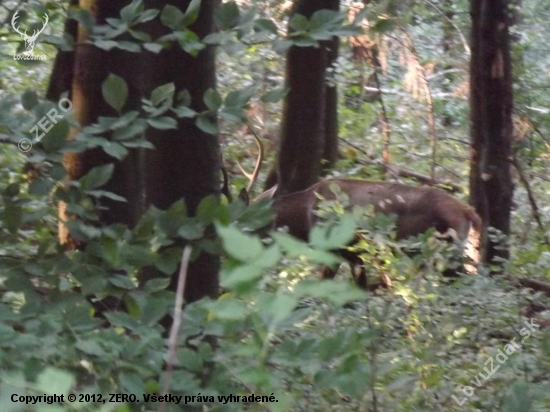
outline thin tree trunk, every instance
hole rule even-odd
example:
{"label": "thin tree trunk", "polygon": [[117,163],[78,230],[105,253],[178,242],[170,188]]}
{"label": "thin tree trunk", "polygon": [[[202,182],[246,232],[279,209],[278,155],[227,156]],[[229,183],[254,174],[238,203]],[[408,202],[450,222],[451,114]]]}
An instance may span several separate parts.
{"label": "thin tree trunk", "polygon": [[[323,47],[303,47],[291,46],[287,53],[285,86],[290,90],[283,103],[283,117],[281,129],[281,143],[278,158],[278,196],[306,189],[317,181],[321,171],[321,159],[324,150],[325,106],[325,72],[327,65],[327,53]],[[295,0],[291,15],[300,14],[309,18],[317,11],[326,8],[325,1]]]}
{"label": "thin tree trunk", "polygon": [[[325,80],[324,138],[322,159],[323,161],[322,167],[323,171],[328,171],[333,167],[338,158],[338,89],[335,82],[328,84]],[[327,68],[334,67],[338,57],[339,47],[339,38],[335,36],[330,40],[324,43],[320,46],[325,48],[327,55]],[[334,11],[339,11],[340,5],[340,0],[330,0],[327,5],[327,8]]]}

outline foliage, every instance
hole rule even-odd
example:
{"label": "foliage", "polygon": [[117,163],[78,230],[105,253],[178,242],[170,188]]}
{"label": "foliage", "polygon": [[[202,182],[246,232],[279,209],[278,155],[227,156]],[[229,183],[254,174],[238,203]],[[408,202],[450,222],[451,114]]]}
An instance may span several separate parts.
{"label": "foliage", "polygon": [[[95,27],[91,42],[104,50],[158,51],[173,37],[192,55],[208,44],[219,44],[218,90],[209,90],[202,98],[208,110],[198,114],[190,109],[190,94],[169,84],[157,88],[143,103],[143,112],[125,110],[128,87],[124,78],[110,76],[103,85],[103,97],[120,115],[79,130],[74,141],[66,142],[70,127],[80,127],[67,115],[26,156],[15,147],[54,105],[41,99],[55,50],[46,42],[70,49],[71,43],[59,35],[66,2],[27,1],[29,19],[48,10],[51,23],[42,46],[50,62],[0,62],[3,77],[0,89],[0,133],[3,142],[0,154],[0,368],[0,410],[153,410],[158,404],[144,404],[142,394],[160,394],[168,355],[165,335],[159,321],[173,312],[175,295],[167,290],[169,275],[181,266],[182,242],[226,257],[221,275],[224,294],[217,300],[186,305],[169,394],[213,396],[216,402],[194,401],[193,406],[215,411],[270,410],[360,410],[395,411],[424,410],[497,410],[522,411],[549,410],[550,335],[542,330],[533,332],[489,380],[474,384],[487,359],[518,335],[525,321],[520,308],[546,304],[545,296],[514,288],[514,276],[550,278],[549,252],[530,222],[526,192],[518,189],[516,219],[524,232],[511,240],[515,256],[509,265],[510,278],[467,277],[450,284],[437,273],[447,253],[429,234],[399,244],[393,238],[391,220],[365,218],[362,210],[344,214],[341,205],[328,203],[321,213],[324,222],[312,231],[309,243],[300,242],[283,233],[255,234],[269,225],[270,205],[221,204],[213,198],[203,201],[195,218],[188,217],[182,201],[165,211],[150,209],[133,229],[119,225],[95,227],[102,199],[124,200],[100,188],[112,175],[112,164],[93,169],[78,182],[66,182],[61,156],[65,152],[101,148],[117,162],[135,147],[152,150],[142,136],[147,128],[174,129],[178,118],[190,118],[207,133],[221,132],[230,173],[247,157],[241,128],[253,107],[262,107],[264,132],[273,132],[279,120],[280,100],[284,95],[282,52],[291,44],[309,46],[334,35],[357,33],[339,13],[321,13],[308,20],[297,16],[289,23],[295,31],[290,39],[283,36],[287,23],[281,1],[224,2],[215,14],[220,31],[201,41],[189,28],[197,16],[199,2],[193,1],[185,14],[170,5],[159,11],[145,9],[141,1],[133,1],[105,27]],[[378,176],[377,167],[359,162],[366,156],[377,159],[382,140],[378,101],[370,99],[363,86],[375,69],[381,74],[383,95],[392,130],[392,154],[395,164],[414,164],[418,173],[429,171],[424,98],[403,85],[414,53],[403,45],[399,27],[410,32],[420,64],[428,70],[436,111],[441,179],[465,176],[465,166],[455,158],[465,156],[467,135],[465,53],[455,29],[466,30],[466,2],[454,2],[453,51],[444,51],[435,41],[446,34],[443,4],[373,2],[354,22],[370,21],[369,32],[377,41],[383,65],[377,69],[352,61],[350,44],[344,43],[333,76],[341,91],[340,135],[354,145],[345,147],[338,175]],[[529,164],[536,197],[548,201],[546,176],[548,77],[541,76],[548,65],[540,50],[546,39],[548,7],[544,2],[523,2],[524,20],[516,26],[517,98],[529,130],[518,141],[518,157]],[[353,248],[361,255],[373,283],[381,274],[391,277],[394,289],[360,293],[347,279],[317,282],[318,265],[340,260],[332,251],[348,243],[357,227],[362,238]],[[12,395],[135,393],[141,402],[94,403],[89,396],[83,403],[29,406],[11,401]],[[67,253],[57,244],[57,201],[64,200],[75,219],[69,225],[72,236],[86,247]],[[139,25],[157,17],[173,31],[166,39],[146,39]],[[218,395],[274,395],[277,403],[222,403]],[[13,54],[21,40],[6,24],[0,27],[1,54]],[[168,276],[137,287],[137,274],[152,265]],[[465,384],[474,387],[473,395],[460,407],[451,396],[462,399]],[[72,11],[81,24],[94,26],[87,13]],[[219,241],[203,235],[211,223],[216,225]],[[214,112],[222,120],[219,127],[209,120]],[[548,208],[540,208],[545,222],[550,221]],[[170,404],[167,410],[187,410],[185,406]],[[411,257],[401,251],[414,248],[420,251]],[[0,21],[9,23],[9,16],[0,13]]]}

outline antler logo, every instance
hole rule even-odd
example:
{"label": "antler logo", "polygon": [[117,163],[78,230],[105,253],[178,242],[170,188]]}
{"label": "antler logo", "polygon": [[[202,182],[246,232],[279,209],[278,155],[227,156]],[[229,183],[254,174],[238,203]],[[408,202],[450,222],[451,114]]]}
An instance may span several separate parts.
{"label": "antler logo", "polygon": [[[23,56],[34,56],[33,51],[36,41],[37,37],[43,32],[49,20],[47,13],[44,16],[44,20],[42,28],[39,30],[34,30],[32,35],[28,35],[26,29],[24,32],[20,31],[20,26],[17,26],[17,20],[19,11],[16,11],[12,18],[11,24],[14,29],[23,39],[25,43],[25,52],[22,53]],[[13,57],[15,58],[18,56],[16,55]]]}

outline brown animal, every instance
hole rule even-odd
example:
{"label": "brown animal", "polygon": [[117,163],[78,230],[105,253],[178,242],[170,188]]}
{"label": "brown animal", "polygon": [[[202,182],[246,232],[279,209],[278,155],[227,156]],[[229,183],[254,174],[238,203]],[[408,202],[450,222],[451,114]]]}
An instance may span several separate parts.
{"label": "brown animal", "polygon": [[[423,233],[433,228],[444,238],[457,244],[462,251],[469,238],[475,240],[481,229],[481,220],[473,208],[442,190],[431,187],[416,187],[402,184],[348,179],[325,179],[302,191],[275,198],[277,185],[256,197],[252,202],[271,199],[275,197],[273,205],[275,216],[274,222],[276,227],[288,227],[290,234],[302,240],[307,241],[316,218],[315,212],[319,202],[319,197],[328,200],[336,200],[336,196],[331,188],[336,185],[340,191],[348,196],[350,206],[373,206],[376,213],[397,215],[396,228],[397,239],[403,239]],[[360,257],[344,248],[339,254],[350,263],[353,275],[358,285],[363,288],[367,288],[367,279]],[[249,177],[250,183],[246,190],[242,190],[239,197],[248,202],[248,196],[258,175],[263,155],[262,143],[250,128],[256,140],[259,150],[259,154],[254,171]],[[322,278],[334,278],[339,267],[323,268]],[[443,273],[447,276],[457,276],[453,269],[448,269]]]}
{"label": "brown animal", "polygon": [[[397,215],[396,232],[397,239],[403,239],[423,233],[433,228],[443,237],[458,244],[462,250],[470,235],[478,234],[481,227],[481,220],[472,208],[444,191],[431,187],[415,187],[402,184],[346,179],[325,179],[302,191],[280,197],[274,199],[275,223],[276,227],[288,227],[289,233],[307,242],[309,233],[315,222],[315,211],[320,200],[318,195],[327,200],[335,200],[336,196],[331,189],[335,185],[349,197],[350,206],[373,206],[376,213]],[[358,256],[344,249],[341,254],[350,264],[353,276],[360,287],[366,288],[366,275],[361,266],[362,262]],[[323,278],[334,278],[338,267],[323,269]],[[273,197],[276,187],[258,196],[254,201]],[[450,269],[443,274],[449,276],[457,275]]]}

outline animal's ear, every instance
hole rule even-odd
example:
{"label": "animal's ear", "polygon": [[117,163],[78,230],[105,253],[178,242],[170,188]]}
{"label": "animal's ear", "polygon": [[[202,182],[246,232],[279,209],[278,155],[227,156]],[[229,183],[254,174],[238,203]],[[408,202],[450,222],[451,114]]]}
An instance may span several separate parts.
{"label": "animal's ear", "polygon": [[249,205],[250,201],[248,191],[244,188],[242,188],[239,193],[238,198],[243,201],[246,205]]}

